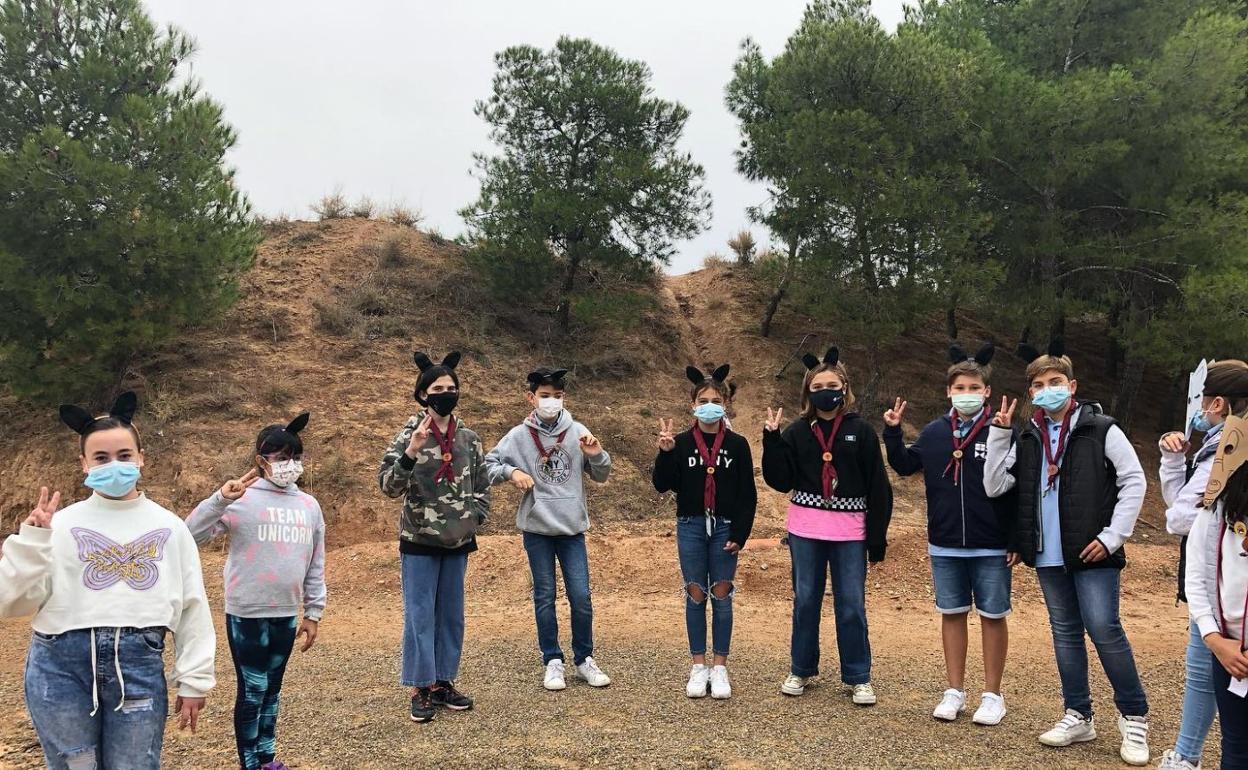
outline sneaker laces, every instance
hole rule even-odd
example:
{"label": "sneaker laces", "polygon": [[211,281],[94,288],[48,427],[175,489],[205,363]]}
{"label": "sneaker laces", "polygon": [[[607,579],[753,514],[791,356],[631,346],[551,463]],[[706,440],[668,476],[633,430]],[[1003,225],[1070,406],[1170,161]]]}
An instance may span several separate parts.
{"label": "sneaker laces", "polygon": [[591,657],[587,657],[582,663],[581,666],[585,671],[594,674],[603,674],[602,670],[600,669],[595,660]]}

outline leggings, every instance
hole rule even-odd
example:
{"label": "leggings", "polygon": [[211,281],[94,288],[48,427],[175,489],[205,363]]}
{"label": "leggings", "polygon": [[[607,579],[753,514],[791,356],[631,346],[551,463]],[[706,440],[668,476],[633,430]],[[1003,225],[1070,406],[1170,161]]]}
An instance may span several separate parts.
{"label": "leggings", "polygon": [[278,700],[286,665],[292,652],[297,626],[296,617],[261,618],[243,618],[226,614],[228,638],[237,677],[237,692],[234,715],[235,733],[240,764],[243,770],[258,770],[275,759],[276,725],[279,708]]}

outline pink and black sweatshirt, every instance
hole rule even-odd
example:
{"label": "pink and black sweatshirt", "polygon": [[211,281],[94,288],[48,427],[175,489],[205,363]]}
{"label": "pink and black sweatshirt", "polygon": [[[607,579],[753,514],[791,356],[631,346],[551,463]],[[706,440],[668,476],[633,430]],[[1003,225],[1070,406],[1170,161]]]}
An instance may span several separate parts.
{"label": "pink and black sweatshirt", "polygon": [[218,491],[197,506],[186,522],[196,542],[201,545],[227,533],[230,537],[229,552],[225,566],[225,611],[237,617],[260,618],[297,616],[302,608],[304,618],[319,621],[325,606],[327,593],[324,575],[325,545],[325,523],[319,504],[312,496],[302,491],[293,483],[284,488],[262,479],[255,483],[236,501],[228,501]]}

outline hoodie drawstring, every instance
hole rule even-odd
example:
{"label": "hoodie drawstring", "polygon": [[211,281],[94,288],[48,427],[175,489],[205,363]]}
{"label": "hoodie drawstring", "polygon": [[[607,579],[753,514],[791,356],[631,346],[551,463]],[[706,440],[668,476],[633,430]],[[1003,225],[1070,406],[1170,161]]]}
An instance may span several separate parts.
{"label": "hoodie drawstring", "polygon": [[92,687],[93,709],[89,716],[94,717],[98,711],[99,706],[98,685],[97,659],[95,629],[91,627],[90,632],[90,649],[92,669]]}
{"label": "hoodie drawstring", "polygon": [[119,627],[114,629],[114,657],[115,671],[117,676],[120,689],[120,700],[114,711],[119,711],[123,708],[125,701],[125,683],[120,664],[119,655],[119,645],[121,632],[121,628]]}
{"label": "hoodie drawstring", "polygon": [[[97,714],[99,707],[98,674],[98,660],[95,627],[90,629],[90,647],[92,671],[92,694],[93,708],[89,716],[93,717]],[[119,711],[123,708],[125,701],[125,685],[124,678],[120,664],[119,648],[121,631],[121,627],[117,627],[113,629],[114,639],[114,665],[121,693],[120,701],[113,711]]]}

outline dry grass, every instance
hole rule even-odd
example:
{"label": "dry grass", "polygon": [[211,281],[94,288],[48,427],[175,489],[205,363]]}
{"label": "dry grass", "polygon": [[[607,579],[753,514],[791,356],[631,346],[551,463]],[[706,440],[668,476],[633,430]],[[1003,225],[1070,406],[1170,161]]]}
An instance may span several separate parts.
{"label": "dry grass", "polygon": [[311,205],[312,212],[322,221],[346,218],[351,213],[351,207],[340,187],[334,190]]}
{"label": "dry grass", "polygon": [[732,261],[722,254],[716,252],[706,255],[703,260],[702,265],[703,269],[717,269],[727,267],[731,265]]}
{"label": "dry grass", "polygon": [[377,211],[377,206],[373,200],[367,196],[362,196],[351,206],[350,215],[355,218],[366,219],[372,219]]}
{"label": "dry grass", "polygon": [[424,216],[420,209],[410,207],[402,203],[394,203],[388,208],[384,214],[384,218],[393,224],[410,228],[415,228],[423,221]]}

